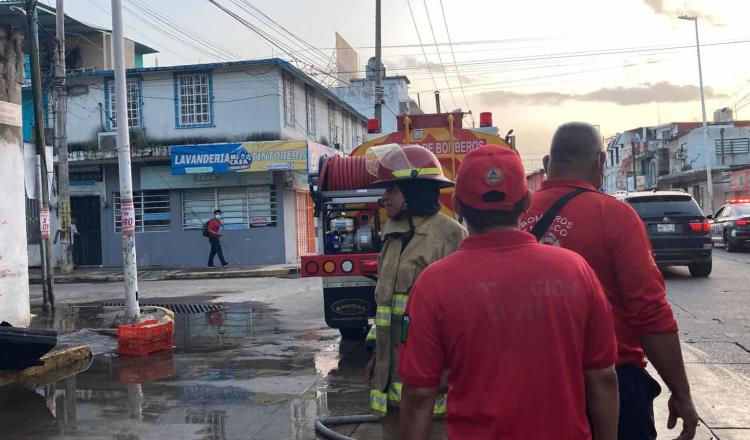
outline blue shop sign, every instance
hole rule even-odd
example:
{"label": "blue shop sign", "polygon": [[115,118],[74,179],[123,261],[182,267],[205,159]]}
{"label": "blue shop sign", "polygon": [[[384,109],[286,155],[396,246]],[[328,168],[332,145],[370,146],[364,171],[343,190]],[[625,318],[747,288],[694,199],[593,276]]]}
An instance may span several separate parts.
{"label": "blue shop sign", "polygon": [[235,173],[239,171],[246,170],[251,167],[253,160],[252,154],[246,150],[242,144],[238,143],[195,145],[185,146],[172,146],[171,151],[171,166],[173,175],[208,173],[220,174]]}

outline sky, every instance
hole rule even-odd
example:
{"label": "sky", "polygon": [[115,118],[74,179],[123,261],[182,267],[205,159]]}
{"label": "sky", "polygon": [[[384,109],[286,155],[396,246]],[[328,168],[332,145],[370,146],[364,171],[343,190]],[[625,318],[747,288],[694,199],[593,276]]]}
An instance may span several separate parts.
{"label": "sky", "polygon": [[[685,13],[699,18],[702,61],[708,119],[720,106],[737,107],[739,118],[750,119],[750,32],[747,25],[750,0],[530,0],[513,2],[493,0],[382,0],[383,61],[389,75],[406,75],[411,79],[410,94],[420,99],[426,112],[434,112],[433,91],[440,90],[444,109],[470,109],[478,122],[480,112],[490,111],[502,134],[513,128],[519,149],[528,162],[542,157],[557,126],[574,119],[598,125],[604,137],[633,128],[667,122],[701,120],[694,22],[676,19]],[[296,45],[288,55],[206,0],[123,0],[126,36],[161,51],[145,60],[146,65],[168,65],[218,61],[217,48],[233,59],[252,59],[276,56],[314,61],[323,69],[334,48],[334,32],[338,32],[359,52],[360,70],[374,53],[374,0],[215,0],[257,26],[259,13],[249,8],[253,6],[318,50],[316,59],[311,49]],[[67,14],[95,25],[111,27],[109,0],[67,0]],[[155,12],[184,28],[189,35],[161,25],[151,26]]]}

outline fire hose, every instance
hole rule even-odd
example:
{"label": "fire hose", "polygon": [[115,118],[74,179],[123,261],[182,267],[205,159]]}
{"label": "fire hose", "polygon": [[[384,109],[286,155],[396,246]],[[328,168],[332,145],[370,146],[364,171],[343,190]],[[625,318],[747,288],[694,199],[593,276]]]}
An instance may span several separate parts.
{"label": "fire hose", "polygon": [[371,188],[371,184],[375,181],[375,177],[367,171],[364,156],[354,156],[343,157],[339,156],[332,156],[323,161],[320,171],[320,186],[323,191],[331,191],[354,190],[360,189]]}
{"label": "fire hose", "polygon": [[315,425],[316,432],[324,438],[334,440],[355,440],[355,439],[338,433],[329,428],[329,426],[334,426],[367,423],[379,423],[381,419],[380,417],[372,414],[366,414],[362,415],[358,415],[342,416],[321,418],[316,420]]}

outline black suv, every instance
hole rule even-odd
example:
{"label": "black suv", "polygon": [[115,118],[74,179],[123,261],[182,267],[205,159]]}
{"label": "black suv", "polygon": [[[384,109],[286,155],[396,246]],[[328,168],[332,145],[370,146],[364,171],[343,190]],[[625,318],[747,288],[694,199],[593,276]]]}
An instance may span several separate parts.
{"label": "black suv", "polygon": [[711,227],[711,233],[712,237],[715,242],[722,242],[725,248],[729,252],[734,252],[742,248],[746,243],[750,242],[750,198],[729,200],[727,204],[721,207],[714,216],[709,216]]}
{"label": "black suv", "polygon": [[641,192],[619,193],[614,196],[628,203],[634,208],[645,224],[657,264],[661,266],[688,266],[690,273],[693,277],[708,277],[712,270],[712,243],[709,224],[701,209],[690,194],[680,191],[645,191]]}

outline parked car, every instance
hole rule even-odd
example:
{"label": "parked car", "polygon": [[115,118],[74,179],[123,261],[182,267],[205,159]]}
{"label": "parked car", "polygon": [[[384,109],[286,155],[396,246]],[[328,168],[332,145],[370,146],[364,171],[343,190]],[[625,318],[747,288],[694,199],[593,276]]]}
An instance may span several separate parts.
{"label": "parked car", "polygon": [[713,216],[709,216],[712,238],[714,242],[723,243],[725,249],[729,252],[734,252],[741,249],[744,245],[750,242],[750,198],[728,200],[726,205],[722,206]]}
{"label": "parked car", "polygon": [[712,270],[712,242],[709,224],[701,209],[691,195],[683,191],[640,191],[614,194],[617,198],[629,203],[636,211],[644,223],[654,252],[654,258],[659,266],[687,266],[692,277],[708,277]]}

